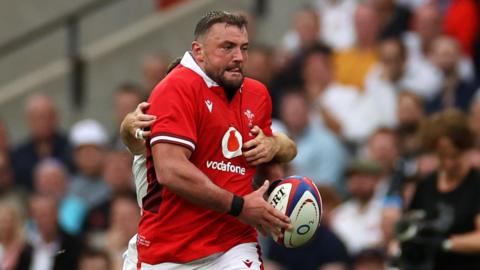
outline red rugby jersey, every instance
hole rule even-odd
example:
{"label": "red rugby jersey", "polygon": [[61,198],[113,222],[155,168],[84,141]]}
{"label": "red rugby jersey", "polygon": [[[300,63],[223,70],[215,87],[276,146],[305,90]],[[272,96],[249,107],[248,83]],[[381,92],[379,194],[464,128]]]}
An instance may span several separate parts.
{"label": "red rugby jersey", "polygon": [[219,186],[238,195],[243,196],[253,191],[252,184],[255,168],[248,165],[242,154],[242,144],[254,137],[248,132],[252,126],[259,125],[267,136],[271,136],[271,99],[264,85],[252,79],[246,78],[241,88],[229,103],[222,89],[202,71],[188,51],[183,58],[181,64],[156,86],[149,99],[151,106],[147,113],[156,115],[158,119],[152,127],[152,135],[147,141],[147,173],[148,189],[143,201],[142,215],[139,227],[137,244],[140,262],[155,264],[166,262],[174,262],[183,263],[205,257],[218,252],[223,252],[238,244],[256,241],[256,231],[251,227],[240,222],[237,218],[195,205],[171,192],[157,182],[151,149],[157,143],[173,143],[189,148],[192,152],[190,161]]}

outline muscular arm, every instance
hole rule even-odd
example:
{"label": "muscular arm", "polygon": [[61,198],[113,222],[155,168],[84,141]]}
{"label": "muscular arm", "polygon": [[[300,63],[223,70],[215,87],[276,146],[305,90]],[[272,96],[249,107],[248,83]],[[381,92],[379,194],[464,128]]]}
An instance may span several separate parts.
{"label": "muscular arm", "polygon": [[[188,160],[192,152],[185,147],[167,143],[159,143],[152,146],[152,151],[156,175],[159,183],[166,187],[172,192],[192,203],[223,213],[230,211],[232,201],[234,195],[230,192],[216,185],[192,163]],[[262,187],[255,191],[243,197],[244,201],[243,209],[238,217],[240,221],[250,225],[258,229],[264,233],[270,232],[281,236],[281,228],[288,229],[291,227],[289,218],[274,208],[262,198],[267,189],[269,184],[267,180]]]}
{"label": "muscular arm", "polygon": [[454,252],[465,253],[480,253],[480,215],[477,215],[475,220],[476,228],[477,229],[471,232],[459,235],[454,235],[450,237],[451,242],[452,240],[452,245],[450,250]]}
{"label": "muscular arm", "polygon": [[281,132],[274,132],[273,137],[274,141],[275,139],[275,144],[278,145],[278,150],[274,157],[275,160],[279,162],[288,162],[292,160],[296,156],[297,152],[296,144],[291,140],[288,136]]}
{"label": "muscular arm", "polygon": [[152,147],[152,151],[157,178],[160,184],[166,186],[169,190],[178,195],[191,202],[216,211],[225,213],[229,211],[231,203],[233,198],[233,194],[215,185],[211,180],[189,161],[191,151],[182,146],[166,143],[158,143]]}

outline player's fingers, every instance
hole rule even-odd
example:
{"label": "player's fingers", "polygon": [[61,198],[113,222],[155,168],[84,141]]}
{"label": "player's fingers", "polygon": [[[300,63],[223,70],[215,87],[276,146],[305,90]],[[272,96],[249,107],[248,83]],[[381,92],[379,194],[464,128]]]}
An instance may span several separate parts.
{"label": "player's fingers", "polygon": [[255,136],[262,133],[261,129],[256,125],[250,130],[250,134],[251,133]]}
{"label": "player's fingers", "polygon": [[278,228],[279,230],[283,228],[284,229],[288,229],[290,225],[290,224],[281,220],[275,216],[271,215],[266,215],[265,218],[271,227]]}
{"label": "player's fingers", "polygon": [[259,140],[255,139],[253,139],[248,141],[243,144],[243,149],[248,149],[253,148],[259,144]]}
{"label": "player's fingers", "polygon": [[282,236],[282,230],[281,228],[276,226],[272,226],[271,229],[271,233],[275,235],[278,239],[279,238]]}
{"label": "player's fingers", "polygon": [[152,120],[148,121],[136,121],[135,123],[135,127],[142,128],[144,128],[152,126],[155,120]]}
{"label": "player's fingers", "polygon": [[266,157],[258,155],[257,156],[250,158],[246,159],[246,160],[250,166],[254,166],[264,163],[266,161]]}
{"label": "player's fingers", "polygon": [[264,158],[259,158],[257,159],[252,161],[248,161],[247,159],[247,163],[248,162],[250,166],[255,166],[265,163],[266,159]]}
{"label": "player's fingers", "polygon": [[259,150],[258,151],[255,147],[254,149],[249,150],[243,153],[243,155],[247,161],[248,162],[252,161],[259,158],[258,154]]}
{"label": "player's fingers", "polygon": [[267,180],[266,179],[260,188],[255,191],[259,193],[260,193],[261,196],[263,197],[263,196],[266,192],[268,189],[269,185],[269,181]]}
{"label": "player's fingers", "polygon": [[143,136],[146,137],[150,136],[151,132],[152,131],[143,131]]}
{"label": "player's fingers", "polygon": [[272,207],[269,210],[269,214],[278,219],[278,224],[277,225],[283,228],[288,229],[290,228],[291,224],[290,218],[276,209]]}
{"label": "player's fingers", "polygon": [[150,104],[151,103],[145,102],[140,102],[142,103],[138,104],[136,110],[138,110],[142,112],[146,112],[144,111],[149,108]]}
{"label": "player's fingers", "polygon": [[136,119],[140,121],[149,121],[157,119],[155,118],[157,117],[153,115],[145,114],[141,113],[141,114],[136,115]]}

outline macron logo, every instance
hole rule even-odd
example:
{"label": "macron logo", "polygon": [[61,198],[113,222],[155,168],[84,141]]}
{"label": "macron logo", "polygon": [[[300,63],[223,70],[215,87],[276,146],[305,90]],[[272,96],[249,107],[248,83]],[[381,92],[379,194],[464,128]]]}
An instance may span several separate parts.
{"label": "macron logo", "polygon": [[253,261],[246,259],[248,260],[244,260],[243,263],[249,268],[250,268],[253,262]]}
{"label": "macron logo", "polygon": [[205,100],[205,103],[210,113],[212,112],[213,108],[213,103],[209,100]]}

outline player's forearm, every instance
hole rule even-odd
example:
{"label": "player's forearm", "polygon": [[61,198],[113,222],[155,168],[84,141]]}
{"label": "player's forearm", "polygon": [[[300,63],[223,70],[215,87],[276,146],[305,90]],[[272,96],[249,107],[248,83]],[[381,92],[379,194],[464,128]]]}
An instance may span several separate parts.
{"label": "player's forearm", "polygon": [[122,122],[120,126],[120,135],[123,142],[125,144],[132,154],[136,155],[144,153],[145,149],[144,141],[135,138],[130,131],[130,127],[129,124],[132,120],[128,120],[133,117],[132,113],[129,113]]}
{"label": "player's forearm", "polygon": [[274,159],[279,162],[287,162],[291,161],[295,157],[297,153],[297,149],[295,144],[289,137],[284,134],[280,132],[276,132],[273,136],[275,142],[278,146],[279,147]]}
{"label": "player's forearm", "polygon": [[165,158],[160,164],[155,163],[155,167],[157,172],[157,178],[160,183],[168,188],[172,192],[192,203],[223,213],[230,211],[231,204],[233,197],[232,193],[216,185],[204,174],[188,160],[177,160]]}
{"label": "player's forearm", "polygon": [[451,237],[450,238],[452,246],[451,246],[450,250],[455,252],[464,253],[480,253],[480,230],[479,232],[478,230],[473,232],[460,235],[455,235]]}

